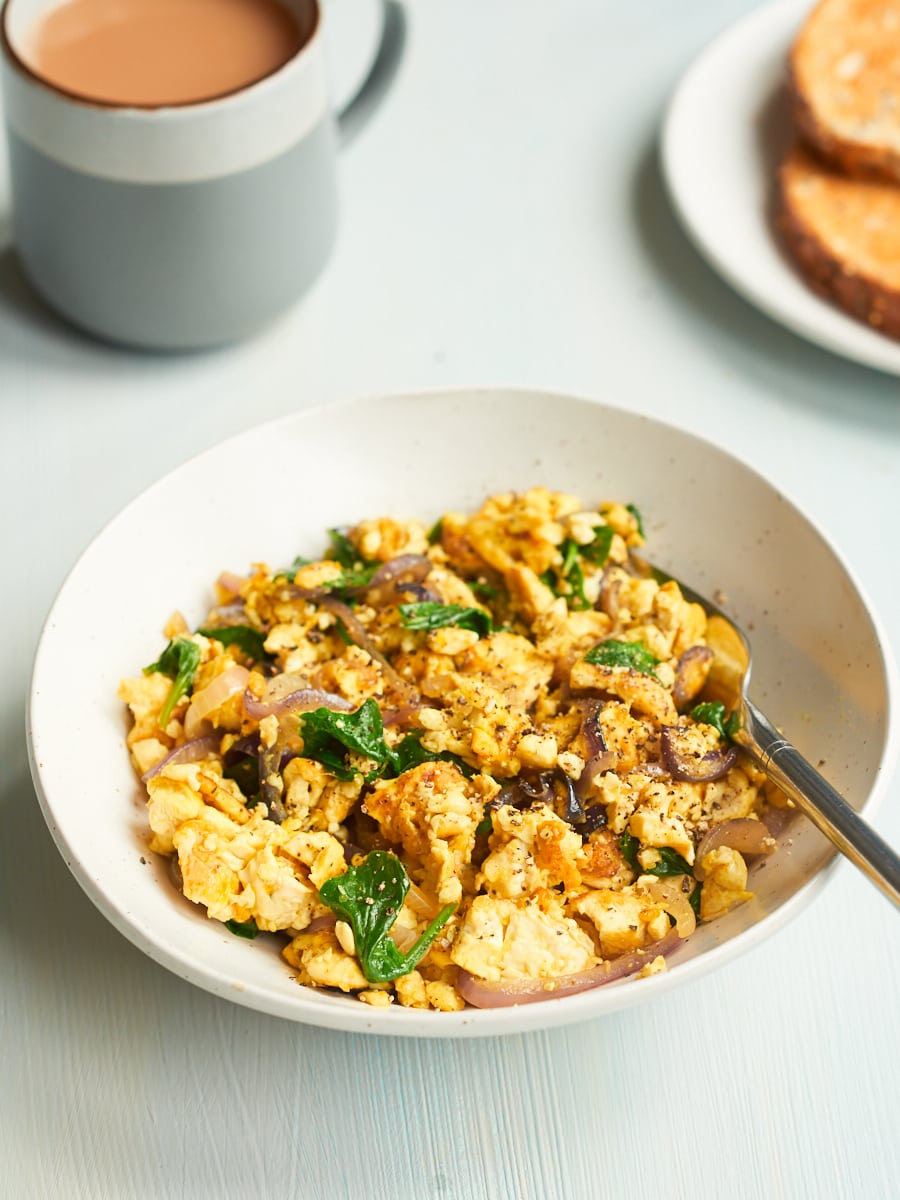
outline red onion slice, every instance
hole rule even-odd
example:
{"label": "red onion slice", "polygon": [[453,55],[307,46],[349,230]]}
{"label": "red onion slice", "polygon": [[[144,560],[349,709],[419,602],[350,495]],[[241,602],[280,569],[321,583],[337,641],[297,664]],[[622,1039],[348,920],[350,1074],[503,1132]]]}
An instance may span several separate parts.
{"label": "red onion slice", "polygon": [[272,747],[262,746],[258,759],[258,774],[262,798],[267,808],[267,818],[279,826],[286,818],[287,814],[282,801],[283,782],[281,777],[282,749],[279,738]]}
{"label": "red onion slice", "polygon": [[205,628],[220,628],[247,624],[247,618],[245,606],[240,602],[219,606],[211,611]]}
{"label": "red onion slice", "polygon": [[705,684],[713,658],[713,652],[706,646],[694,645],[684,652],[678,660],[673,688],[673,698],[677,707],[682,708],[697,696]]}
{"label": "red onion slice", "polygon": [[154,777],[166,766],[200,761],[217,753],[220,745],[221,734],[210,734],[192,739],[173,749],[142,775],[141,780],[145,782]]}
{"label": "red onion slice", "polygon": [[350,639],[381,666],[386,679],[395,690],[411,700],[419,700],[420,698],[414,687],[406,681],[402,679],[387,659],[376,647],[365,629],[348,605],[329,593],[318,589],[304,589],[293,585],[283,590],[288,594],[311,602],[327,610],[342,622]]}
{"label": "red onion slice", "polygon": [[419,712],[427,705],[423,702],[414,702],[394,707],[390,707],[382,709],[382,718],[384,727],[401,727],[408,726],[416,721]]}
{"label": "red onion slice", "polygon": [[432,563],[426,556],[414,554],[404,554],[385,562],[374,574],[369,585],[369,589],[376,589],[384,585],[394,582],[402,577],[411,582],[421,583],[432,569]]}
{"label": "red onion slice", "polygon": [[652,878],[642,883],[643,891],[654,899],[676,922],[674,929],[681,939],[689,937],[697,927],[696,915],[688,900],[695,885],[692,875],[683,874],[664,878]]}
{"label": "red onion slice", "polygon": [[608,615],[614,622],[618,615],[620,594],[622,586],[622,574],[609,564],[603,572],[598,599],[595,607]]}
{"label": "red onion slice", "polygon": [[733,746],[726,749],[713,749],[699,757],[678,747],[684,739],[684,732],[672,725],[663,729],[660,740],[660,746],[662,759],[673,778],[683,781],[698,783],[711,782],[722,778],[733,766],[738,756],[737,748]]}
{"label": "red onion slice", "polygon": [[694,877],[701,881],[706,877],[702,866],[703,860],[708,853],[720,846],[727,846],[746,856],[764,856],[772,853],[776,847],[776,843],[769,830],[762,821],[749,818],[739,818],[725,821],[712,827],[698,845],[695,856]]}
{"label": "red onion slice", "polygon": [[581,972],[551,979],[512,979],[493,981],[481,979],[460,968],[455,990],[472,1006],[478,1008],[491,1008],[506,1007],[562,998],[611,983],[636,973],[659,955],[666,956],[678,947],[682,940],[673,928],[665,937],[640,949]]}
{"label": "red onion slice", "polygon": [[239,596],[243,594],[243,590],[249,581],[246,577],[242,577],[227,571],[221,573],[217,580],[217,584],[220,589],[227,594],[235,596]]}
{"label": "red onion slice", "polygon": [[794,807],[778,807],[770,803],[766,809],[763,821],[771,837],[776,839],[780,837],[787,826],[797,814],[799,810]]}
{"label": "red onion slice", "polygon": [[336,923],[337,918],[333,912],[326,913],[314,918],[301,932],[308,933],[315,933],[325,929],[333,929]]}
{"label": "red onion slice", "polygon": [[281,716],[309,711],[322,707],[339,712],[352,712],[356,707],[353,703],[334,693],[312,688],[300,688],[277,699],[259,699],[247,688],[244,693],[243,702],[244,711],[249,719],[259,721],[270,715]]}
{"label": "red onion slice", "polygon": [[573,786],[575,798],[582,804],[591,796],[595,783],[601,774],[615,767],[617,760],[616,754],[608,750],[604,739],[599,717],[602,707],[600,701],[589,701],[580,705],[583,711],[582,726],[582,733],[588,757],[581,774]]}
{"label": "red onion slice", "polygon": [[202,724],[210,714],[223,706],[235,695],[245,689],[250,674],[245,667],[236,664],[215,677],[210,683],[194,694],[184,720],[184,733],[190,739],[197,735]]}

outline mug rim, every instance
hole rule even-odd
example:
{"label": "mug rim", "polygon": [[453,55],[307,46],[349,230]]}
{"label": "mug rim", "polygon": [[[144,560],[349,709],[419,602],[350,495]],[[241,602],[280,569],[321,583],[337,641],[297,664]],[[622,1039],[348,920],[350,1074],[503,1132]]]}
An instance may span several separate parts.
{"label": "mug rim", "polygon": [[0,0],[0,52],[14,68],[32,83],[63,100],[88,109],[99,109],[114,113],[143,114],[159,118],[168,113],[177,114],[209,108],[238,97],[243,97],[261,85],[265,85],[296,68],[318,40],[322,30],[322,7],[319,0],[305,0],[313,9],[313,24],[308,37],[293,55],[282,65],[244,85],[199,100],[181,101],[157,105],[145,105],[115,102],[87,97],[51,82],[31,68],[21,57],[10,40],[7,27],[10,11],[16,0]]}

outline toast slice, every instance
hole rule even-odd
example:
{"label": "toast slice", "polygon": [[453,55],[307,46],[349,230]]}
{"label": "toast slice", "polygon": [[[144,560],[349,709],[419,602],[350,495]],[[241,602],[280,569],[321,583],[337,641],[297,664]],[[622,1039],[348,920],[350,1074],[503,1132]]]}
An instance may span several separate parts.
{"label": "toast slice", "polygon": [[900,186],[869,179],[859,179],[843,175],[799,143],[787,153],[778,175],[779,201],[778,226],[784,243],[810,285],[820,294],[836,302],[844,310],[888,336],[900,339]]}
{"label": "toast slice", "polygon": [[789,78],[794,120],[797,130],[826,158],[853,175],[869,175],[900,180],[900,4],[895,0],[822,0],[808,18],[792,48],[789,60]]}

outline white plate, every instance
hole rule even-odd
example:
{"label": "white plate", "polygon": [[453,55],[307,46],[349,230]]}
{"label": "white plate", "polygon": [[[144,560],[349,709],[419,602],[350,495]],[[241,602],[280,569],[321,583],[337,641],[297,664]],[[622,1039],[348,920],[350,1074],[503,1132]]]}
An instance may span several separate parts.
{"label": "white plate", "polygon": [[708,594],[724,588],[737,618],[754,628],[756,699],[812,759],[827,757],[832,780],[856,805],[871,808],[883,792],[898,741],[891,715],[892,671],[879,628],[848,569],[831,546],[776,488],[714,446],[650,418],[563,396],[503,390],[370,399],[294,415],[238,436],[186,463],[131,503],[96,539],[70,573],[46,621],[34,667],[28,726],[32,771],[45,817],[64,859],[96,906],[137,946],[180,976],[217,994],[271,1014],[334,1028],[416,1036],[455,1036],[522,1031],[596,1016],[656,995],[748,948],[793,916],[821,885],[831,849],[809,826],[792,833],[792,847],[769,860],[756,881],[757,898],[692,935],[667,974],[518,1008],[441,1014],[396,1007],[379,1011],[349,998],[304,989],[292,981],[275,937],[249,943],[235,937],[173,891],[164,862],[147,852],[144,792],[132,772],[124,744],[126,714],[116,695],[118,681],[158,657],[162,623],[178,607],[192,624],[203,619],[211,602],[211,585],[222,569],[242,571],[254,560],[278,565],[321,548],[324,528],[379,514],[434,516],[446,509],[475,507],[488,492],[540,484],[574,492],[590,503],[612,496],[637,503],[645,515],[653,556]]}
{"label": "white plate", "polygon": [[810,290],[779,246],[771,224],[775,169],[792,134],[783,97],[786,58],[790,46],[811,7],[810,0],[779,0],[750,14],[715,40],[692,65],[675,92],[665,120],[662,141],[663,170],[672,201],[691,239],[713,268],[741,294],[774,319],[805,338],[847,358],[900,375],[900,345],[846,315]]}
{"label": "white plate", "polygon": [[384,0],[322,0],[323,24],[332,98],[336,111],[341,114],[351,103],[366,81],[380,49],[385,23],[385,11]]}

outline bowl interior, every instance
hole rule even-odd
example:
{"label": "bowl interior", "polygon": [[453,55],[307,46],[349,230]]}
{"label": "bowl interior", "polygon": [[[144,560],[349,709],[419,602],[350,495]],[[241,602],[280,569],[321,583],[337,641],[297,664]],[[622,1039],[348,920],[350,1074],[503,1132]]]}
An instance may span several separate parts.
{"label": "bowl interior", "polygon": [[752,879],[757,898],[694,934],[667,974],[516,1009],[446,1014],[374,1009],[350,999],[310,991],[293,983],[275,937],[244,943],[179,896],[167,881],[166,864],[147,852],[143,790],[134,778],[125,749],[126,715],[116,697],[117,682],[159,656],[162,625],[175,608],[197,623],[210,607],[212,582],[223,569],[241,572],[257,560],[278,566],[322,550],[325,528],[381,514],[431,518],[448,509],[474,508],[489,493],[540,484],[574,493],[590,504],[609,497],[637,504],[644,517],[650,558],[708,595],[725,593],[727,608],[753,637],[753,698],[858,809],[880,795],[895,748],[890,711],[891,671],[875,621],[845,564],[816,528],[775,488],[733,457],[698,438],[638,414],[568,397],[510,390],[470,391],[362,400],[294,415],[238,436],[186,463],[135,500],[93,542],[66,580],[45,625],[35,664],[30,715],[30,745],[34,776],[46,819],[68,864],[92,899],[122,932],[160,963],[213,992],[274,1014],[329,1027],[428,1036],[521,1031],[603,1013],[655,994],[764,936],[795,911],[833,852],[823,838],[801,820],[792,828],[791,839]]}

